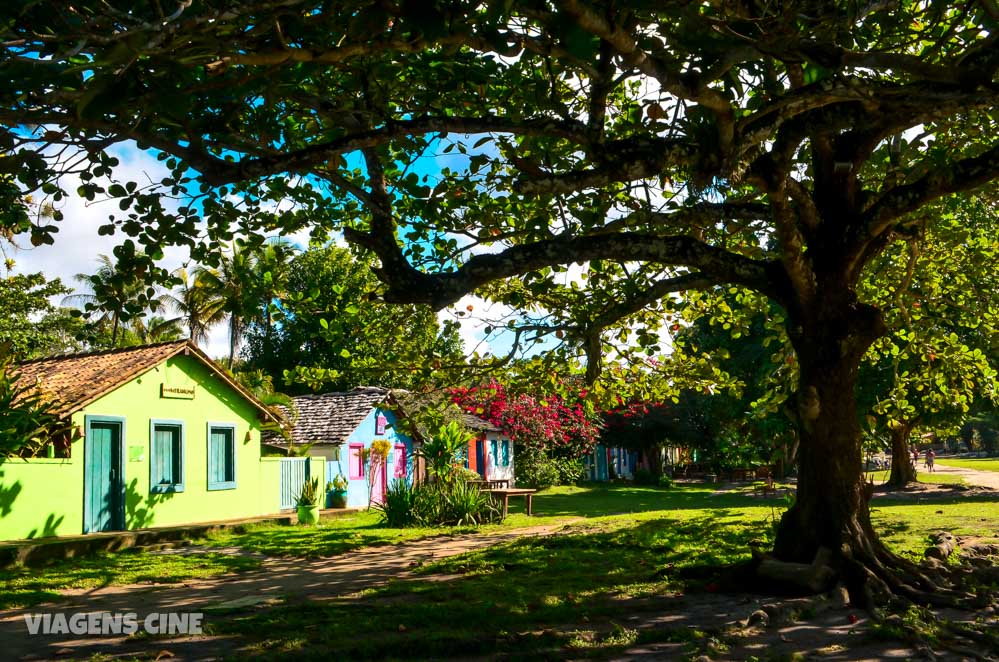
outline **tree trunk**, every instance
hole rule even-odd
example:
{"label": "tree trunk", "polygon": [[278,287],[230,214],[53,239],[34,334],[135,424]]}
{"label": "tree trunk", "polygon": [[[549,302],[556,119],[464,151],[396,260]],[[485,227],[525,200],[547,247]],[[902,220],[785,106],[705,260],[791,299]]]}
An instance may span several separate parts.
{"label": "tree trunk", "polygon": [[892,454],[891,471],[888,484],[892,489],[903,488],[908,484],[916,481],[916,472],[915,465],[912,461],[909,446],[910,435],[914,425],[913,422],[906,421],[891,429],[890,434]]}
{"label": "tree trunk", "polygon": [[879,312],[874,308],[851,301],[843,302],[840,288],[840,305],[833,304],[834,296],[817,296],[814,308],[791,322],[791,336],[800,364],[799,387],[796,399],[799,429],[798,482],[795,504],[782,516],[773,551],[779,560],[810,564],[822,547],[835,551],[833,565],[845,583],[855,604],[870,607],[875,593],[888,592],[902,582],[891,571],[901,561],[881,544],[871,524],[868,505],[869,491],[864,479],[861,430],[857,415],[855,390],[861,358],[869,346],[884,330]]}

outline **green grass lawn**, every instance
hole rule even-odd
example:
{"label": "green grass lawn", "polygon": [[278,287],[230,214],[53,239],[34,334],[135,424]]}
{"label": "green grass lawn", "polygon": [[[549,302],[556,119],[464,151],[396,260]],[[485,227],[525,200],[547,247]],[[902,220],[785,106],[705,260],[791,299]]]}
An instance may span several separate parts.
{"label": "green grass lawn", "polygon": [[324,519],[316,527],[307,527],[266,524],[249,526],[239,531],[229,530],[214,533],[200,543],[216,547],[236,547],[270,556],[293,556],[311,558],[336,555],[363,547],[400,543],[421,538],[541,525],[565,520],[564,516],[554,515],[530,517],[511,506],[511,515],[501,524],[476,527],[404,528],[391,528],[380,525],[380,515],[375,511],[365,511]]}
{"label": "green grass lawn", "polygon": [[[480,646],[492,650],[545,649],[549,646],[583,646],[588,652],[635,639],[612,628],[613,614],[626,602],[629,609],[643,609],[644,601],[667,592],[703,590],[718,567],[748,559],[751,539],[769,543],[775,522],[787,504],[783,496],[754,497],[751,486],[719,492],[719,485],[689,484],[666,490],[626,485],[590,485],[555,488],[535,496],[535,517],[526,517],[519,502],[506,522],[479,529],[490,530],[572,521],[570,535],[528,540],[446,560],[422,570],[429,574],[459,576],[449,581],[397,582],[371,591],[365,598],[320,605],[286,606],[253,615],[213,621],[220,632],[238,633],[271,653],[344,644],[338,637],[351,629],[382,633],[379,637],[347,637],[356,648],[336,651],[336,657],[375,657],[404,654],[390,651],[391,645],[426,647],[425,657],[469,645],[469,654]],[[172,582],[259,567],[259,559],[225,553],[224,546],[269,556],[315,557],[341,553],[366,545],[391,544],[422,537],[466,532],[470,529],[393,529],[379,526],[377,513],[363,512],[323,521],[320,527],[260,526],[217,534],[193,543],[219,550],[186,556],[130,552],[66,561],[48,567],[0,571],[0,607],[26,606],[57,597],[59,590],[139,582]],[[928,544],[928,536],[941,528],[962,535],[988,535],[999,521],[999,503],[971,497],[957,497],[923,503],[883,498],[874,502],[873,522],[893,549],[917,557]],[[563,635],[542,634],[548,624]],[[592,619],[593,627],[584,627],[579,615]]]}
{"label": "green grass lawn", "polygon": [[[396,657],[428,659],[494,654],[521,658],[602,657],[618,654],[635,643],[684,642],[684,656],[710,652],[705,646],[726,646],[723,634],[691,627],[689,621],[646,628],[621,626],[624,617],[668,613],[673,595],[686,594],[694,600],[725,583],[718,569],[749,559],[749,541],[771,542],[774,522],[785,506],[781,498],[762,499],[742,493],[716,493],[711,485],[697,485],[665,490],[627,486],[557,488],[536,497],[535,511],[550,516],[585,516],[586,521],[572,523],[566,535],[525,539],[436,562],[417,570],[426,580],[392,582],[351,597],[318,604],[295,604],[250,614],[236,614],[210,625],[213,632],[243,637],[257,653],[268,656],[297,655],[373,659]],[[930,535],[941,528],[966,535],[990,535],[999,519],[999,504],[973,497],[956,497],[925,503],[880,498],[871,512],[876,526],[893,549],[912,557],[921,556]],[[358,631],[377,632],[378,636],[355,637]]]}
{"label": "green grass lawn", "polygon": [[999,458],[946,458],[937,458],[936,463],[954,467],[978,470],[981,471],[988,471],[999,472]]}
{"label": "green grass lawn", "polygon": [[[931,473],[924,470],[917,470],[917,482],[932,484],[943,484],[962,485],[966,484],[966,480],[961,476],[950,474],[937,473],[935,472]],[[867,476],[872,479],[876,486],[887,482],[890,474],[890,470],[883,470],[885,471],[868,472]]]}

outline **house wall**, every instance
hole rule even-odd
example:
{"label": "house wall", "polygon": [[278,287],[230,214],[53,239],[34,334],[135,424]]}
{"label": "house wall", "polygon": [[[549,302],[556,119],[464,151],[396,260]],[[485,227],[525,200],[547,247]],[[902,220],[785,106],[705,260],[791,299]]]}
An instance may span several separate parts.
{"label": "house wall", "polygon": [[[82,434],[85,429],[85,417],[98,415],[125,418],[124,446],[125,528],[130,529],[248,517],[279,512],[279,462],[261,459],[258,410],[195,358],[179,355],[95,401],[71,418]],[[85,438],[72,442],[69,459],[9,460],[0,465],[0,540],[57,535],[76,535],[83,532]],[[183,492],[150,493],[151,419],[182,421],[184,429]],[[235,424],[236,488],[208,491],[208,422]],[[194,399],[162,398],[160,390],[163,384],[173,387],[195,387]]]}
{"label": "house wall", "polygon": [[[488,468],[487,479],[492,480],[510,480],[510,487],[514,486],[514,443],[499,432],[486,432],[486,445],[488,456]],[[509,445],[508,462],[504,465],[503,444],[504,440]],[[495,440],[496,448],[494,453],[493,444]]]}
{"label": "house wall", "polygon": [[[349,436],[341,451],[343,473],[348,479],[347,507],[366,507],[368,503],[368,483],[363,477],[351,478],[351,463],[352,457],[351,446],[358,444],[363,448],[369,448],[376,439],[387,439],[392,445],[392,451],[388,459],[387,472],[387,486],[393,481],[399,462],[395,446],[402,445],[406,447],[404,472],[408,483],[412,485],[414,474],[413,442],[410,437],[398,431],[395,426],[397,419],[394,413],[385,408],[375,407],[368,414]],[[384,434],[376,434],[376,418],[380,414],[386,417],[387,425]],[[328,471],[326,481],[332,481],[333,477]]]}
{"label": "house wall", "polygon": [[83,480],[82,464],[73,458],[61,459],[34,458],[29,460],[10,458],[0,465],[0,540],[43,537],[62,534],[78,534],[82,532]]}

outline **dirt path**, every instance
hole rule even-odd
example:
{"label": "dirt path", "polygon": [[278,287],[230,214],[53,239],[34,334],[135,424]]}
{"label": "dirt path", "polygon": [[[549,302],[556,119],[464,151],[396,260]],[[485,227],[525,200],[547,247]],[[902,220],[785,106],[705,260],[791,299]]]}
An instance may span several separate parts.
{"label": "dirt path", "polygon": [[443,536],[394,545],[371,547],[332,557],[308,560],[297,558],[266,559],[258,570],[177,584],[120,585],[97,589],[65,591],[63,600],[30,608],[0,612],[0,659],[58,659],[88,657],[98,653],[120,654],[164,650],[184,659],[212,659],[238,651],[238,642],[224,637],[186,637],[169,641],[159,639],[151,646],[150,641],[122,636],[29,635],[24,615],[88,612],[137,613],[140,625],[148,614],[167,612],[208,612],[205,622],[210,622],[212,610],[265,606],[289,599],[293,601],[333,598],[398,579],[412,577],[411,568],[426,562],[492,546],[522,537],[552,535],[566,525],[559,524],[461,536]]}
{"label": "dirt path", "polygon": [[[977,470],[960,467],[955,467],[946,465],[946,459],[935,461],[935,473],[950,474],[962,477],[968,485],[986,487],[999,490],[999,472]],[[920,471],[925,471],[925,469],[920,468]]]}

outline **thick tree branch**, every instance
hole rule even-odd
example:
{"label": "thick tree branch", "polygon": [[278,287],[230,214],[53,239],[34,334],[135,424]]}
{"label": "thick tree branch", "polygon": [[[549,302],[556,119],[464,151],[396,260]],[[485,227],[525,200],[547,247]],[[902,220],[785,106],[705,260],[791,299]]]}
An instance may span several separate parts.
{"label": "thick tree branch", "polygon": [[475,255],[455,271],[428,274],[398,260],[396,239],[346,228],[345,236],[348,240],[371,250],[383,261],[378,275],[388,287],[383,298],[390,303],[425,303],[436,309],[443,308],[491,281],[518,276],[528,272],[556,265],[602,259],[645,262],[694,268],[717,281],[739,284],[764,293],[780,301],[786,301],[789,290],[781,267],[762,261],[752,259],[712,246],[688,236],[664,236],[625,232],[608,235],[561,236],[553,239],[513,246],[497,254]]}
{"label": "thick tree branch", "polygon": [[885,192],[867,209],[862,218],[864,233],[858,242],[865,242],[877,237],[890,230],[898,219],[932,201],[949,194],[970,190],[983,185],[999,176],[999,143],[977,156],[942,165],[930,162],[926,164],[929,172],[914,182],[894,187]]}
{"label": "thick tree branch", "polygon": [[634,36],[620,26],[612,24],[605,16],[585,3],[578,0],[560,0],[557,4],[565,14],[574,19],[581,28],[612,45],[626,64],[657,80],[664,90],[680,98],[696,102],[713,112],[717,118],[719,142],[723,151],[727,151],[734,134],[734,111],[728,99],[718,90],[684,76],[663,61],[643,51]]}
{"label": "thick tree branch", "polygon": [[803,307],[809,305],[815,296],[816,280],[812,265],[805,252],[806,244],[798,223],[798,216],[783,191],[772,194],[770,198],[776,230],[776,234],[780,249],[780,258],[797,296],[797,303]]}
{"label": "thick tree branch", "polygon": [[601,164],[597,167],[541,176],[522,177],[514,186],[518,192],[529,194],[565,194],[589,188],[599,188],[613,183],[633,181],[659,175],[667,167],[682,164],[689,165],[698,161],[702,155],[685,140],[642,139],[616,141],[599,146]]}
{"label": "thick tree branch", "polygon": [[703,289],[717,285],[720,282],[701,273],[688,273],[657,281],[630,298],[618,302],[604,310],[585,324],[580,332],[587,361],[585,379],[588,384],[594,383],[601,373],[603,349],[600,337],[604,329],[621,320],[644,309],[671,293],[689,289]]}

